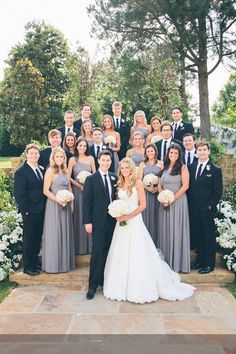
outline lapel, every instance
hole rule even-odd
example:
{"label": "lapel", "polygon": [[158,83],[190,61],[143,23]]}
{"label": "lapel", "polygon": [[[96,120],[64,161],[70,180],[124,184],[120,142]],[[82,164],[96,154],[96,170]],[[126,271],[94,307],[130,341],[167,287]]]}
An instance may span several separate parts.
{"label": "lapel", "polygon": [[113,200],[115,196],[115,189],[116,179],[109,171],[108,173],[112,189],[112,193],[111,198]]}
{"label": "lapel", "polygon": [[[39,181],[37,177],[32,168],[28,165],[27,161],[25,161],[25,168],[27,169],[27,173],[29,173],[29,175],[35,180],[33,181],[38,181],[36,182],[41,183],[41,181]],[[41,172],[42,172],[42,171],[40,168]]]}

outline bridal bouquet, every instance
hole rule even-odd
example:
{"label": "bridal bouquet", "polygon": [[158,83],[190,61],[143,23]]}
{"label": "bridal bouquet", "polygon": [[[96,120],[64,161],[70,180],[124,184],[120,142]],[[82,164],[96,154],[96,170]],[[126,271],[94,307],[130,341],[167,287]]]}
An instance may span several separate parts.
{"label": "bridal bouquet", "polygon": [[106,145],[107,144],[111,144],[116,145],[116,138],[114,136],[108,135],[110,136],[105,137],[104,141]]}
{"label": "bridal bouquet", "polygon": [[149,175],[148,173],[145,177],[144,175],[143,182],[144,184],[149,187],[152,186],[156,186],[158,182],[158,177],[151,173]]}
{"label": "bridal bouquet", "polygon": [[81,184],[84,184],[86,179],[90,174],[91,176],[91,173],[87,171],[81,171],[77,176],[77,178]]}
{"label": "bridal bouquet", "polygon": [[168,205],[164,206],[165,209],[168,210],[170,206],[169,203],[170,204],[174,201],[175,197],[173,192],[169,190],[165,189],[167,190],[164,190],[158,194],[157,198],[159,202],[164,203],[168,203]]}
{"label": "bridal bouquet", "polygon": [[56,194],[56,198],[57,202],[59,202],[63,205],[63,209],[65,210],[68,202],[72,201],[73,199],[74,201],[74,196],[70,191],[66,190],[59,190]]}
{"label": "bridal bouquet", "polygon": [[[109,204],[108,208],[108,212],[112,217],[116,218],[127,214],[129,210],[128,211],[128,206],[126,202],[122,200],[118,199],[119,200],[114,200],[113,202]],[[128,224],[127,223],[126,221],[122,221],[121,223],[120,221],[120,226],[124,226]]]}
{"label": "bridal bouquet", "polygon": [[159,141],[162,140],[162,137],[158,135],[154,135],[151,139],[151,143],[154,144]]}

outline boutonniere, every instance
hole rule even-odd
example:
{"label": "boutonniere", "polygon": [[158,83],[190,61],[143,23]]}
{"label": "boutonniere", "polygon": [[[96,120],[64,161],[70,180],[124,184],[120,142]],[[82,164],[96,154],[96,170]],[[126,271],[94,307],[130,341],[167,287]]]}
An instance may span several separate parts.
{"label": "boutonniere", "polygon": [[182,122],[181,121],[180,126],[182,128],[184,126]]}
{"label": "boutonniere", "polygon": [[102,149],[106,150],[108,148],[106,147],[108,146],[104,145],[103,144]]}
{"label": "boutonniere", "polygon": [[207,165],[206,168],[207,171],[210,171],[210,165]]}
{"label": "boutonniere", "polygon": [[114,176],[111,176],[110,178],[113,182],[116,178]]}
{"label": "boutonniere", "polygon": [[44,167],[40,165],[38,165],[39,168],[43,170],[44,170]]}
{"label": "boutonniere", "polygon": [[121,119],[121,122],[124,123],[125,122],[124,119]]}
{"label": "boutonniere", "polygon": [[198,159],[198,155],[196,154],[194,154],[194,157]]}

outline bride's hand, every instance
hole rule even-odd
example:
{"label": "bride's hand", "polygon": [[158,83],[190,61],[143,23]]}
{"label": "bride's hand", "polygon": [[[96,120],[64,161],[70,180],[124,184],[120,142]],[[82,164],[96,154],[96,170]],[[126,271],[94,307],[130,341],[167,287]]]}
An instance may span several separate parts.
{"label": "bride's hand", "polygon": [[118,222],[128,221],[129,220],[128,215],[124,215],[116,218]]}

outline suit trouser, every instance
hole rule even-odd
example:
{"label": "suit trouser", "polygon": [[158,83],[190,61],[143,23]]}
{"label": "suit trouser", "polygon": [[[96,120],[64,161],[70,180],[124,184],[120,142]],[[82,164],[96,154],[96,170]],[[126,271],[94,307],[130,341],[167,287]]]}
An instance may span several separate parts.
{"label": "suit trouser", "polygon": [[216,246],[216,239],[214,219],[215,210],[201,210],[194,206],[192,209],[193,216],[192,223],[192,229],[196,243],[197,255],[197,262],[203,267],[208,266],[213,267],[215,266]]}
{"label": "suit trouser", "polygon": [[106,223],[102,230],[97,230],[94,228],[92,235],[93,244],[90,262],[89,288],[96,289],[99,284],[103,285],[104,275],[104,270],[107,257],[111,242],[114,230],[114,223]]}
{"label": "suit trouser", "polygon": [[38,261],[38,255],[40,251],[43,230],[44,210],[43,212],[35,214],[30,213],[23,217],[23,262],[24,270],[32,269],[36,269]]}

